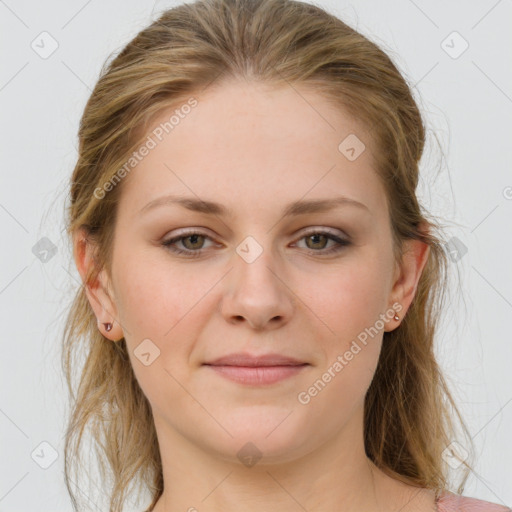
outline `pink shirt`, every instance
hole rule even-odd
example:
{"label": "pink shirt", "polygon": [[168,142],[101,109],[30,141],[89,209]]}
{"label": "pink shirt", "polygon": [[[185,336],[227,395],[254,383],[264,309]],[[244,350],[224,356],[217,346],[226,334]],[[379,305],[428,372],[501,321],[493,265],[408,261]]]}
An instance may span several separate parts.
{"label": "pink shirt", "polygon": [[512,509],[509,507],[471,497],[461,496],[445,490],[440,496],[437,502],[437,512],[512,512]]}
{"label": "pink shirt", "polygon": [[[449,491],[443,491],[436,503],[436,512],[512,512],[512,508],[494,503],[470,497],[462,496],[453,493]],[[149,512],[149,508],[148,510],[144,512]]]}

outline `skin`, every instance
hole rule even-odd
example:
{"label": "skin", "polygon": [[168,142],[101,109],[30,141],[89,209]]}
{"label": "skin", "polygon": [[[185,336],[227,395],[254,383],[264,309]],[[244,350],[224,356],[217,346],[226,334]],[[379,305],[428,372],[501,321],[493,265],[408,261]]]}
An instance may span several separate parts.
{"label": "skin", "polygon": [[[198,104],[124,179],[115,232],[111,276],[105,270],[86,290],[101,330],[111,341],[125,337],[136,378],[151,404],[162,457],[165,491],[154,510],[158,512],[197,511],[319,511],[409,511],[433,510],[433,494],[389,478],[365,456],[363,440],[363,404],[379,358],[383,333],[397,328],[402,320],[387,319],[384,326],[308,404],[299,403],[298,392],[307,391],[350,346],[352,341],[397,302],[401,305],[400,319],[407,313],[428,255],[428,245],[409,240],[403,263],[394,263],[386,195],[373,167],[372,142],[363,126],[315,92],[299,86],[275,88],[269,85],[231,81],[197,94]],[[310,364],[294,377],[271,385],[251,387],[229,381],[202,364],[214,358],[241,351],[259,354],[278,352]],[[232,210],[233,217],[194,212],[169,203],[142,210],[148,203],[169,193],[218,202]],[[367,208],[344,205],[330,211],[282,217],[283,207],[296,200],[329,199],[343,194],[364,204]],[[82,232],[75,233],[75,261],[83,278],[92,263],[91,248]],[[350,162],[337,147],[352,132],[367,146],[357,159]],[[173,253],[161,243],[181,234],[189,227],[207,238],[181,238],[173,247],[203,253],[197,258]],[[133,351],[147,338],[161,353],[149,366],[143,365]],[[250,264],[235,251],[248,235],[263,249]],[[263,456],[252,468],[243,464],[236,454],[250,441]],[[321,255],[338,244],[330,238],[305,236],[326,229],[352,243],[329,255]],[[169,119],[171,110],[162,113],[153,126]],[[101,323],[113,321],[113,329],[107,333]]]}

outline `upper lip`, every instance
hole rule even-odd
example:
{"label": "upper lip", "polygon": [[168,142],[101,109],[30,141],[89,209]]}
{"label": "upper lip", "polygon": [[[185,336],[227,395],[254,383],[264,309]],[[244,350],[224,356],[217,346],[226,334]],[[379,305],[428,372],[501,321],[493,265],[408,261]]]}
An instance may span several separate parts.
{"label": "upper lip", "polygon": [[285,366],[283,365],[294,366],[303,365],[308,363],[286,356],[280,354],[272,353],[256,356],[245,353],[233,353],[205,363],[206,365],[221,366],[242,366],[251,367],[274,366]]}

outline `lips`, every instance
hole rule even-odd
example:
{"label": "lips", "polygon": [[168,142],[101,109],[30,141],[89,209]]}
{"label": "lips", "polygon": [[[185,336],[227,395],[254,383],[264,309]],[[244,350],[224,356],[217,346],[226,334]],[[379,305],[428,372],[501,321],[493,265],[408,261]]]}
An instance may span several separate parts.
{"label": "lips", "polygon": [[309,364],[291,357],[273,353],[255,356],[245,353],[234,353],[216,359],[210,362],[204,363],[204,364],[212,366],[229,366],[252,367],[290,366],[299,366]]}
{"label": "lips", "polygon": [[212,369],[216,374],[236,383],[248,386],[255,386],[272,385],[301,373],[306,367],[310,366],[308,363],[286,356],[278,354],[267,354],[258,356],[254,356],[244,353],[235,353],[214,360],[203,365]]}

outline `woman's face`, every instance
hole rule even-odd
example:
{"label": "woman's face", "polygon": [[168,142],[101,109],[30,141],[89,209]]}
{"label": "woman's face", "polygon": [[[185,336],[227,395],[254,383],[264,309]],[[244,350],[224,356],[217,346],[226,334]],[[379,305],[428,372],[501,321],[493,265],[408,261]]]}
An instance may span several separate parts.
{"label": "woman's face", "polygon": [[[124,180],[116,225],[112,264],[112,311],[122,327],[137,380],[150,402],[161,444],[167,439],[182,440],[229,460],[258,451],[268,460],[290,460],[311,452],[362,418],[363,399],[376,369],[383,331],[398,327],[390,308],[396,300],[407,306],[394,288],[395,273],[385,192],[372,166],[372,143],[364,128],[311,90],[296,86],[276,89],[267,85],[230,82],[195,96],[195,107],[181,110],[167,134],[159,125],[168,121],[176,108],[163,113],[148,132],[155,144]],[[256,357],[270,354],[295,359],[304,366],[281,367],[278,360],[267,360],[268,368],[241,368],[235,359],[216,366],[206,364],[237,352]]]}

